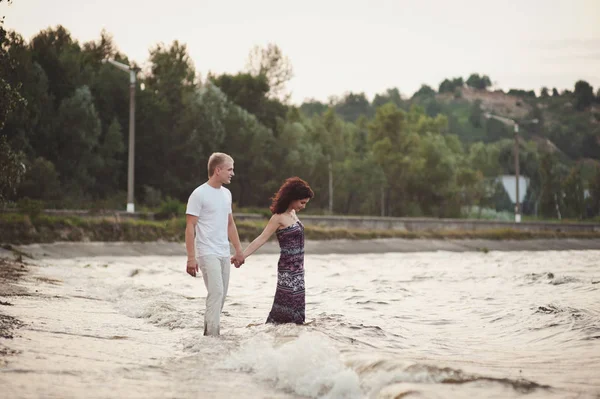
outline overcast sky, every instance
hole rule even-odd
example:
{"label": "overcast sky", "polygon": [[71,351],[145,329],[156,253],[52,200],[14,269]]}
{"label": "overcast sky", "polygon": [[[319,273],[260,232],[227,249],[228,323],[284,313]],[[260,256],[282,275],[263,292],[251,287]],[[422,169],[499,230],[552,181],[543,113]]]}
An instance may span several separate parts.
{"label": "overcast sky", "polygon": [[42,29],[61,24],[80,42],[98,39],[102,28],[110,33],[121,52],[142,65],[147,62],[149,48],[160,42],[168,44],[177,39],[186,44],[197,71],[204,77],[208,71],[234,73],[244,68],[248,53],[254,45],[278,44],[291,61],[295,76],[288,85],[296,104],[310,97],[323,101],[332,95],[340,96],[349,91],[366,93],[369,98],[389,87],[398,87],[402,94],[409,96],[424,83],[436,87],[446,77],[462,76],[466,79],[471,72],[488,74],[497,88],[538,89],[543,86],[572,89],[577,79],[587,80],[597,90],[600,85],[600,0],[509,0],[499,1],[477,0],[375,0],[367,1],[339,0],[301,1],[269,0],[239,1],[172,0],[166,1],[144,0],[13,0],[12,4],[1,3],[0,15],[6,15],[5,26],[22,34],[27,41]]}

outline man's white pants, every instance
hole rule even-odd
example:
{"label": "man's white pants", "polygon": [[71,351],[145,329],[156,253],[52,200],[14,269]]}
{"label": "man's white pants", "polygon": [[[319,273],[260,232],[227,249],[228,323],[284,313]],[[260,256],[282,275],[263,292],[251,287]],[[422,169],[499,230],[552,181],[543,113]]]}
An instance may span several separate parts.
{"label": "man's white pants", "polygon": [[218,336],[220,332],[220,316],[226,297],[228,288],[230,272],[230,257],[221,257],[214,255],[198,256],[197,261],[202,274],[207,291],[206,306],[204,320],[204,335]]}

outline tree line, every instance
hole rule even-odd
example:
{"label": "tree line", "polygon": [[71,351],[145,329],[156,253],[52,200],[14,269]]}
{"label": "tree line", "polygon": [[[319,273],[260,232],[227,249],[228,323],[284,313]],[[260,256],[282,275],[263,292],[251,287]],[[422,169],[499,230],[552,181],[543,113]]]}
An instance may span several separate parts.
{"label": "tree line", "polygon": [[[465,88],[487,93],[493,84],[487,75],[472,74],[467,78],[444,79],[436,90],[425,85],[409,98],[393,87],[369,100],[364,93],[348,93],[325,102],[310,100],[298,106],[290,104],[286,84],[293,75],[292,64],[276,44],[251,49],[247,64],[238,73],[198,76],[185,44],[175,41],[169,45],[159,44],[149,50],[149,58],[137,76],[136,98],[135,203],[153,208],[171,200],[185,202],[194,187],[206,180],[206,161],[214,150],[233,155],[237,174],[230,187],[236,207],[265,208],[273,193],[285,178],[294,175],[307,179],[317,194],[311,205],[314,211],[366,215],[460,217],[471,209],[512,210],[512,206],[496,177],[514,172],[512,127],[484,118],[485,104],[463,98]],[[46,207],[73,208],[124,208],[126,194],[129,109],[128,75],[102,61],[108,58],[139,67],[118,50],[111,36],[104,31],[97,40],[79,44],[63,26],[42,30],[28,42],[16,32],[1,30],[0,77],[0,200],[7,204],[25,198],[43,201]],[[531,180],[523,211],[545,217],[582,218],[600,214],[600,125],[599,98],[587,82],[578,81],[572,92],[542,89],[539,96],[522,90],[508,93],[518,98],[541,123],[523,131],[520,143],[520,172]]]}

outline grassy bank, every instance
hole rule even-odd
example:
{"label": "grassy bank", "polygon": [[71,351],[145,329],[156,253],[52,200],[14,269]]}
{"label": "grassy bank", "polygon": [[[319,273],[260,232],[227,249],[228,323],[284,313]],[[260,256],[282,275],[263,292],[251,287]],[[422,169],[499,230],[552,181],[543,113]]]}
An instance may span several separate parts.
{"label": "grassy bank", "polygon": [[[120,220],[114,217],[100,218],[86,218],[40,215],[35,217],[19,214],[0,214],[0,242],[6,244],[19,244],[48,243],[60,241],[104,241],[108,242],[123,241],[133,241],[144,242],[161,240],[180,242],[184,240],[185,219],[181,218],[162,221],[124,219]],[[409,239],[467,239],[474,238],[498,240],[552,238],[573,238],[596,239],[600,238],[600,232],[586,232],[522,231],[510,228],[475,231],[413,231],[347,229],[306,226],[306,238],[312,240],[348,239],[404,238]],[[242,241],[250,241],[260,234],[267,221],[237,221],[238,230]]]}

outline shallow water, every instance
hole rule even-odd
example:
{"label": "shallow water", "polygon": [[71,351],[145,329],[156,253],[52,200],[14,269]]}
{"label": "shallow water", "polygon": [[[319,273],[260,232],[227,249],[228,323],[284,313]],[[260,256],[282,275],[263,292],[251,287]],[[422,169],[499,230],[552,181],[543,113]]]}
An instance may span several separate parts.
{"label": "shallow water", "polygon": [[11,299],[14,305],[2,310],[29,323],[8,346],[23,352],[0,369],[0,385],[9,397],[218,397],[287,398],[295,397],[372,398],[420,397],[553,398],[600,398],[600,251],[494,252],[484,253],[457,253],[445,252],[306,256],[307,326],[263,324],[271,307],[276,281],[276,255],[255,255],[240,269],[232,270],[229,294],[222,319],[221,338],[202,337],[205,288],[202,279],[185,275],[185,257],[100,257],[41,261],[25,283],[36,296]]}

